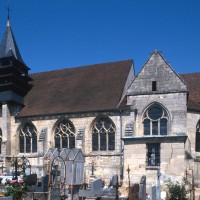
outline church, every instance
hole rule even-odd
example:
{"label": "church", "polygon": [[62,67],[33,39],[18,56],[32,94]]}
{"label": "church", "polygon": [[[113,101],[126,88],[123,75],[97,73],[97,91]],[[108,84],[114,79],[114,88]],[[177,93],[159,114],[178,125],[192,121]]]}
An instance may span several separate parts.
{"label": "church", "polygon": [[6,170],[11,168],[12,157],[27,157],[30,162],[33,173],[37,173],[38,178],[45,176],[47,171],[44,156],[49,148],[77,148],[82,150],[85,158],[85,180],[89,180],[91,175],[96,178],[101,178],[108,184],[111,176],[117,174],[121,185],[126,186],[130,183],[138,183],[142,176],[146,176],[147,186],[150,187],[157,184],[157,174],[159,169],[161,180],[161,185],[169,178],[180,181],[188,173],[192,172],[194,176],[195,187],[199,187],[200,173],[200,72],[185,74],[177,74],[159,51],[153,51],[137,75],[135,74],[133,59],[78,67],[30,74],[29,69],[22,58],[8,19],[6,29],[0,45],[0,100],[1,104],[0,127],[0,165],[6,166]]}

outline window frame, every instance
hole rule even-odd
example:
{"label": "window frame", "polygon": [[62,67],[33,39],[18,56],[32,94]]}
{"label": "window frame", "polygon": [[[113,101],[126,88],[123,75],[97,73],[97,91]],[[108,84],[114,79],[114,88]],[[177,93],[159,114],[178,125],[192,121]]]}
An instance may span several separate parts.
{"label": "window frame", "polygon": [[[143,122],[143,135],[147,136],[150,135],[160,135],[165,136],[163,135],[168,135],[169,129],[169,116],[167,111],[161,105],[157,104],[152,104],[152,105],[148,107],[145,111],[143,115],[142,124]],[[160,117],[159,115],[161,113],[155,113],[156,112],[150,114],[149,112],[153,110],[154,109],[160,110],[158,109],[160,109],[162,113]],[[153,119],[153,117],[156,117],[156,114],[158,115],[157,118],[158,117],[157,119]],[[164,128],[167,131],[163,131]]]}
{"label": "window frame", "polygon": [[[93,152],[100,151],[115,151],[116,139],[116,129],[115,125],[111,119],[107,116],[100,116],[95,119],[92,125],[91,131],[92,137],[92,148],[91,148]],[[101,135],[104,134],[103,136]],[[105,140],[102,140],[103,139]]]}
{"label": "window frame", "polygon": [[2,139],[3,141],[2,134],[2,129],[0,127],[0,154],[2,154]]}
{"label": "window frame", "polygon": [[195,140],[195,150],[196,152],[200,152],[200,119],[197,123],[196,130],[196,134],[195,137],[196,135]]}
{"label": "window frame", "polygon": [[[37,153],[38,149],[38,134],[37,130],[35,126],[32,122],[25,122],[20,126],[19,135],[19,153],[29,153],[27,154],[33,153]],[[27,142],[28,141],[30,142],[29,146]],[[35,135],[34,137],[33,139],[33,135]],[[34,141],[34,145],[33,143]]]}
{"label": "window frame", "polygon": [[154,169],[160,168],[161,160],[161,143],[146,143],[146,168],[152,168],[150,169],[154,168],[152,169],[156,168]]}
{"label": "window frame", "polygon": [[[54,128],[53,134],[54,146],[56,148],[75,148],[76,146],[75,132],[75,128],[72,122],[68,119],[64,118],[64,119],[59,120],[56,124]],[[65,138],[67,142],[65,146],[63,142],[65,140],[62,138]],[[60,141],[57,144],[59,144],[60,145],[56,145],[56,138],[56,136],[58,140],[57,141]],[[72,144],[73,142],[73,145],[69,145]],[[71,139],[72,138],[74,139]]]}

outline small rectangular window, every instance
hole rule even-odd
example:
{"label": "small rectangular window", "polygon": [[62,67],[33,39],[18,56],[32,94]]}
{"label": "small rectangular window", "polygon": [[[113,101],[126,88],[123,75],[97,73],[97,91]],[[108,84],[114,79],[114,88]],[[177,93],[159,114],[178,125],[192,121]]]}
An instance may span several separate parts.
{"label": "small rectangular window", "polygon": [[152,91],[157,91],[157,82],[156,81],[152,81]]}
{"label": "small rectangular window", "polygon": [[147,147],[146,163],[146,165],[149,167],[159,167],[160,165],[160,143],[148,143],[147,145],[146,143]]}

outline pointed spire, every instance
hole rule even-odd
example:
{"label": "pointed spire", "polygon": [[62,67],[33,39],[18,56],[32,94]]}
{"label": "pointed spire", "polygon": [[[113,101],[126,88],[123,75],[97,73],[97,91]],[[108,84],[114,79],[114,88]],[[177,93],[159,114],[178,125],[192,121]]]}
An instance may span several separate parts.
{"label": "pointed spire", "polygon": [[[8,16],[7,25],[6,30],[3,37],[2,41],[0,45],[0,58],[6,57],[10,57],[8,56],[13,55],[15,58],[24,64],[25,64],[22,58],[19,50],[15,39],[11,28],[10,23],[9,14]],[[11,52],[10,51],[12,51],[12,55]]]}
{"label": "pointed spire", "polygon": [[7,27],[10,27],[10,21],[9,16],[7,22]]}

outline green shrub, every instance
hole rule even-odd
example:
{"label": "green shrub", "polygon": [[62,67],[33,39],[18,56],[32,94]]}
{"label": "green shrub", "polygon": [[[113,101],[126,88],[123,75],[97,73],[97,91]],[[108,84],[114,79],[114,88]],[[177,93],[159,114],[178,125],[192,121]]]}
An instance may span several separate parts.
{"label": "green shrub", "polygon": [[166,187],[167,185],[168,193],[168,199],[171,200],[187,200],[186,196],[187,194],[186,187],[185,189],[185,184],[181,183],[177,182],[179,181],[173,182],[172,183],[171,179],[167,179],[169,180],[165,181]]}

